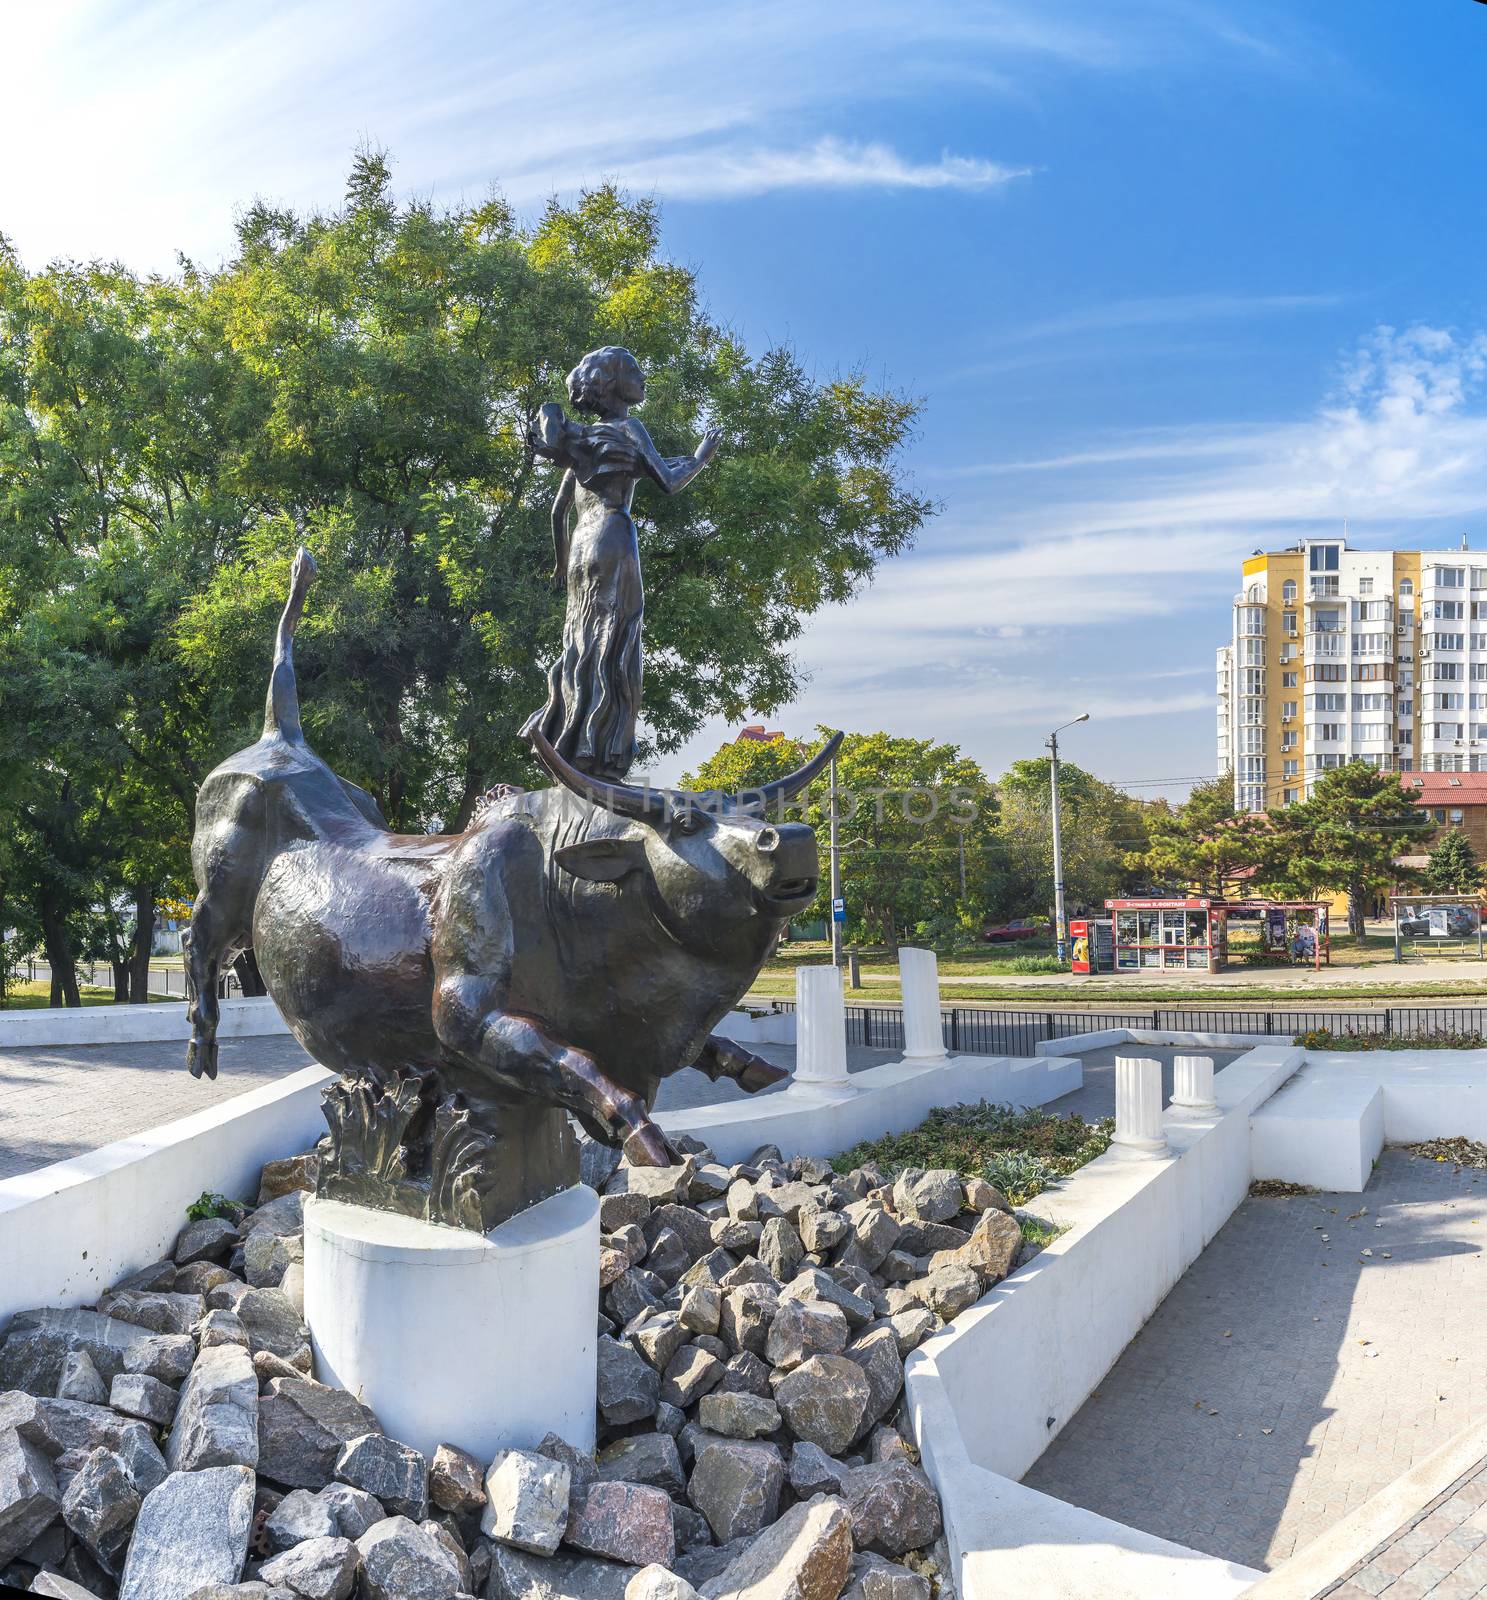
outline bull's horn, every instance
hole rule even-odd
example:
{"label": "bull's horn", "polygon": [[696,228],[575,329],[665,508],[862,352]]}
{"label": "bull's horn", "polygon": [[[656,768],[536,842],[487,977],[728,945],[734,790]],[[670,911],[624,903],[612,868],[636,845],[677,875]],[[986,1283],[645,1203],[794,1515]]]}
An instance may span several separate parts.
{"label": "bull's horn", "polygon": [[523,729],[541,763],[555,780],[571,791],[616,814],[639,820],[662,822],[667,815],[669,800],[665,791],[606,782],[579,772],[554,749],[541,730],[539,712]]}
{"label": "bull's horn", "polygon": [[839,731],[831,735],[819,752],[803,766],[788,775],[747,790],[738,800],[743,809],[759,809],[767,813],[770,807],[780,805],[806,788],[829,764],[840,748],[844,735]]}

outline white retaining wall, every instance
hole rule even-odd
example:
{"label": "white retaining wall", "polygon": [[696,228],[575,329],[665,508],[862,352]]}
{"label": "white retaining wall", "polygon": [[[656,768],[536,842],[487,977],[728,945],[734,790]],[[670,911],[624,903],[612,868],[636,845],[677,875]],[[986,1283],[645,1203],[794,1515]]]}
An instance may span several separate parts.
{"label": "white retaining wall", "polygon": [[185,1221],[185,1207],[205,1190],[248,1199],[256,1196],[260,1170],[265,1163],[311,1147],[325,1131],[319,1094],[334,1075],[315,1065],[164,1126],[56,1164],[0,1181],[0,1328],[17,1310],[89,1304],[117,1280],[167,1255]]}
{"label": "white retaining wall", "polygon": [[[188,1040],[191,1032],[185,1004],[179,1001],[144,1005],[104,1005],[65,1009],[49,1008],[0,1011],[0,1049]],[[288,1028],[273,1001],[264,997],[220,1001],[219,1037],[234,1038],[288,1033]]]}
{"label": "white retaining wall", "polygon": [[1261,1046],[1215,1076],[1216,1113],[1203,1116],[1165,1116],[1170,1152],[1138,1159],[1112,1150],[1039,1198],[1035,1209],[1065,1231],[1029,1263],[925,1345],[907,1362],[907,1393],[921,1449],[943,1498],[961,1600],[1030,1600],[1065,1594],[1119,1600],[1236,1595],[1259,1574],[1143,1535],[1016,1485],[1065,1422],[1072,1417],[1180,1277],[1244,1198],[1251,1180],[1249,1138],[1250,1115],[1302,1065],[1300,1049]]}

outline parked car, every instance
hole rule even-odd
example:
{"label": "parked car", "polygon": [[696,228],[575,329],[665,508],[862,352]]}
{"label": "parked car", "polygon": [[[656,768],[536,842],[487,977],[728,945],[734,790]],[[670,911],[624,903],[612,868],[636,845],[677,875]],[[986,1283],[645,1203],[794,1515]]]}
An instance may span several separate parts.
{"label": "parked car", "polygon": [[993,943],[1012,942],[1039,937],[1046,932],[1045,925],[1036,919],[1026,918],[1018,918],[999,924],[988,925],[983,928],[981,936],[984,942]]}

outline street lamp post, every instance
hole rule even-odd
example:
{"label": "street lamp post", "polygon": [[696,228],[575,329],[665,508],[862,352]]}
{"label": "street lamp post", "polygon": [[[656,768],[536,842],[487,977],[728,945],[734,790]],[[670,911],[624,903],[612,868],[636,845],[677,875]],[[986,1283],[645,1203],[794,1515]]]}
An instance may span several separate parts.
{"label": "street lamp post", "polygon": [[1053,731],[1045,743],[1051,754],[1050,778],[1055,910],[1056,953],[1060,964],[1066,959],[1067,931],[1062,855],[1058,777],[1059,764],[1057,735],[1070,727],[1089,720],[1089,714],[1085,713]]}

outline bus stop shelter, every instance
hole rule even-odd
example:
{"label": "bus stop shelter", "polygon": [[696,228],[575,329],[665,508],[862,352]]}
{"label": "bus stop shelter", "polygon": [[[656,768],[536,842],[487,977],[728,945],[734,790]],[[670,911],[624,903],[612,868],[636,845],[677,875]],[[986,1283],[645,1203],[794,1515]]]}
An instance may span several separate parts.
{"label": "bus stop shelter", "polygon": [[1394,960],[1399,963],[1405,959],[1404,948],[1408,944],[1439,953],[1475,954],[1476,959],[1483,960],[1484,950],[1481,900],[1475,893],[1457,893],[1444,895],[1412,894],[1389,896],[1394,930]]}

